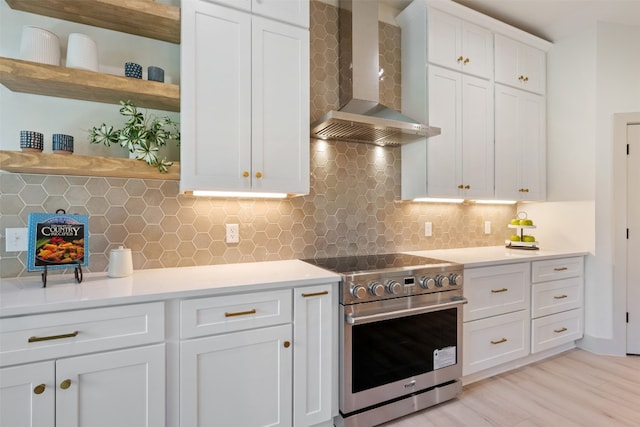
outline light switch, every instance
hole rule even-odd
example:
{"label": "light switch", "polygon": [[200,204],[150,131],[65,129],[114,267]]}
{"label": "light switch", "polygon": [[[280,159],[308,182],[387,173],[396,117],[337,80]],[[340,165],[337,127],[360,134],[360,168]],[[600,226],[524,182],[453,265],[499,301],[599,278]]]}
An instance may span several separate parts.
{"label": "light switch", "polygon": [[484,233],[487,234],[491,234],[491,221],[485,221],[484,224]]}
{"label": "light switch", "polygon": [[433,232],[432,223],[430,222],[425,222],[424,225],[424,233],[425,237],[431,237]]}

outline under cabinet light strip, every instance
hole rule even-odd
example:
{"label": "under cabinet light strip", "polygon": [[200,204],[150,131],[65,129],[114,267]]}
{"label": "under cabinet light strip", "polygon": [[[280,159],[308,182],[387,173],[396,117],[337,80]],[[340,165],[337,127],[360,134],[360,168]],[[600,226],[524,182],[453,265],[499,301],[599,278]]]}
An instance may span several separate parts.
{"label": "under cabinet light strip", "polygon": [[185,192],[185,194],[190,195],[201,197],[212,197],[235,198],[269,198],[274,199],[283,198],[287,198],[287,193],[266,193],[238,192],[216,191],[206,191],[197,190],[190,192]]}

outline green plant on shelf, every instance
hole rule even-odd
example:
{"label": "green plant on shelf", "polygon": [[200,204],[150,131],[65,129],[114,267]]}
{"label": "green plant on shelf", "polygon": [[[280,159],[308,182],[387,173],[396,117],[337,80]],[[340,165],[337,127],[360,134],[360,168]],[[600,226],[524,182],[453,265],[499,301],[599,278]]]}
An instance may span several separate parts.
{"label": "green plant on shelf", "polygon": [[116,129],[112,126],[104,123],[89,130],[89,142],[93,144],[103,144],[108,147],[115,143],[129,151],[135,159],[144,161],[148,164],[157,168],[162,173],[166,173],[173,162],[158,157],[159,148],[165,145],[170,141],[174,141],[179,146],[180,138],[179,123],[167,117],[148,116],[140,111],[131,101],[120,101],[120,114],[128,119],[121,129]]}

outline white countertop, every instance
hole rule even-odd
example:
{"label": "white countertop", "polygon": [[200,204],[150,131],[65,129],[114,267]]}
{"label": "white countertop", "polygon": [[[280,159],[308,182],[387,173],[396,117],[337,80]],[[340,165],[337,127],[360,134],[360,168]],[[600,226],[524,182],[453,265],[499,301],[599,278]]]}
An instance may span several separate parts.
{"label": "white countertop", "polygon": [[480,247],[449,249],[416,251],[406,252],[415,255],[422,256],[464,264],[465,268],[485,266],[510,263],[523,262],[548,259],[561,257],[582,256],[589,254],[585,251],[569,251],[509,249],[504,246],[493,246],[489,247]]}
{"label": "white countertop", "polygon": [[279,261],[137,270],[131,276],[123,278],[109,278],[106,273],[95,273],[85,274],[82,283],[76,284],[72,270],[63,274],[56,272],[49,275],[46,288],[42,287],[40,274],[23,278],[0,279],[0,316],[2,317],[112,305],[211,295],[216,295],[251,291],[275,289],[324,283],[337,283],[341,276],[298,260]]}

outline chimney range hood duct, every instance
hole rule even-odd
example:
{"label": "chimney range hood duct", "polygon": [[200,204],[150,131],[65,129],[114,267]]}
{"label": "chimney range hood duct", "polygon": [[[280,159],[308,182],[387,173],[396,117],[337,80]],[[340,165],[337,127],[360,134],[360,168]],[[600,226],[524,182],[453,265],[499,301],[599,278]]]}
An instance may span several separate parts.
{"label": "chimney range hood duct", "polygon": [[365,143],[383,146],[392,146],[404,144],[440,134],[440,128],[427,126],[383,105],[379,101],[379,69],[378,2],[370,0],[340,0],[339,4],[340,36],[339,51],[340,83],[340,102],[341,108],[337,111],[330,111],[311,125],[311,137],[326,140],[340,140]]}

